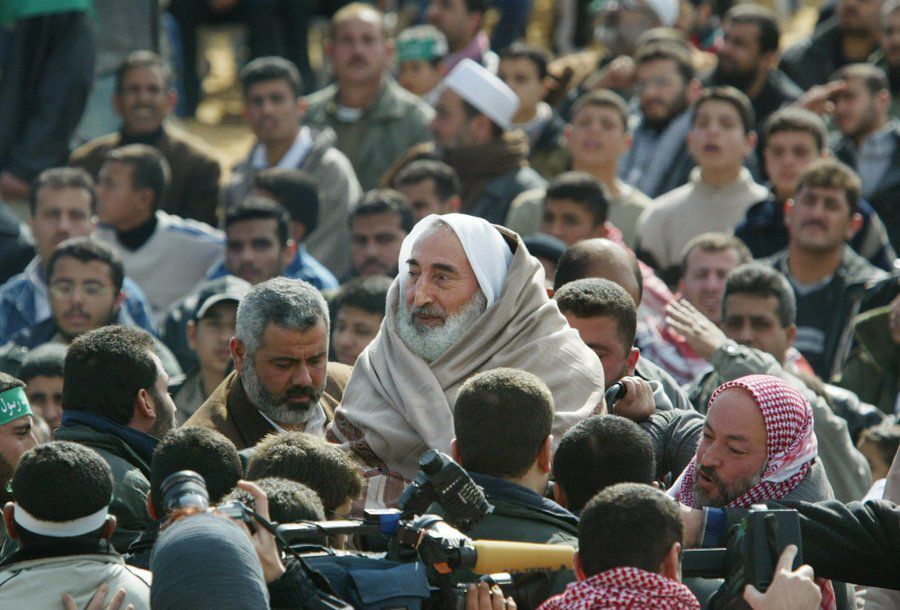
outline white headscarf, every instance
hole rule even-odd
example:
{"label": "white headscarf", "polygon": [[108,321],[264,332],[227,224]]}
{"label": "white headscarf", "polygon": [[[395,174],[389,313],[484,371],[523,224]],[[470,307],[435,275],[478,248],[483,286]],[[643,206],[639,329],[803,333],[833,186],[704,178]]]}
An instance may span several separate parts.
{"label": "white headscarf", "polygon": [[438,222],[446,223],[454,232],[460,241],[489,307],[497,300],[502,290],[513,254],[498,230],[490,223],[483,219],[465,214],[452,213],[443,215],[432,214],[418,222],[403,242],[400,250],[398,268],[402,279],[408,272],[408,264],[414,245],[418,239]]}

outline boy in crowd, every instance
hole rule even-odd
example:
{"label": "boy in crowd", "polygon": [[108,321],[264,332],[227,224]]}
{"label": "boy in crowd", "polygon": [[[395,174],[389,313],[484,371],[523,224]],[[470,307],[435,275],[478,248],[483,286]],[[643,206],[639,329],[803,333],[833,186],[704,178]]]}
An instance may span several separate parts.
{"label": "boy in crowd", "polygon": [[62,415],[62,399],[64,362],[67,349],[65,345],[54,343],[46,343],[30,351],[25,355],[17,376],[26,384],[25,393],[31,407],[46,423],[51,432],[60,426]]}
{"label": "boy in crowd", "polygon": [[[766,199],[755,204],[747,210],[746,216],[735,229],[735,235],[747,244],[755,258],[769,257],[788,245],[788,232],[784,222],[784,203],[793,196],[801,175],[814,161],[828,157],[829,153],[825,146],[827,134],[825,124],[819,116],[805,109],[789,107],[772,114],[765,124],[763,134],[764,146],[762,151],[765,170],[770,180],[770,194]],[[887,230],[879,217],[865,200],[860,200],[859,211],[863,219],[862,227],[849,242],[856,252],[878,267],[889,270],[896,256],[888,238]]]}
{"label": "boy in crowd", "polygon": [[397,82],[408,91],[429,100],[443,75],[439,65],[448,51],[447,40],[443,33],[432,25],[421,25],[406,28],[397,36],[396,51],[398,67]]}
{"label": "boy in crowd", "polygon": [[331,345],[335,360],[350,366],[354,365],[358,356],[378,333],[384,316],[387,293],[392,280],[384,275],[353,278],[341,287],[332,305],[334,319]]}
{"label": "boy in crowd", "polygon": [[688,146],[698,166],[692,171],[690,182],[656,199],[653,206],[646,210],[639,221],[636,249],[640,258],[660,271],[671,274],[680,261],[680,254],[689,240],[700,233],[713,231],[730,232],[743,217],[750,206],[768,197],[765,187],[755,183],[750,173],[743,165],[746,158],[754,152],[756,141],[754,112],[746,95],[731,87],[715,87],[704,90],[694,107],[692,125],[688,135]]}
{"label": "boy in crowd", "polygon": [[501,53],[498,75],[514,92],[519,99],[520,105],[513,119],[514,127],[522,129],[529,138],[529,162],[534,169],[548,180],[566,169],[567,162],[563,141],[565,122],[551,106],[544,101],[548,88],[548,65],[550,61],[550,55],[542,48],[522,43],[515,43]]}

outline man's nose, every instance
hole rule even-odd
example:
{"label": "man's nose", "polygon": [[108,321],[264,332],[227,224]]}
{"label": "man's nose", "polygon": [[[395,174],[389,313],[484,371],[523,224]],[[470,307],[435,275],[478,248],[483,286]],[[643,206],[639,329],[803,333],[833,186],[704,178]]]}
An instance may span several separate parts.
{"label": "man's nose", "polygon": [[713,446],[710,446],[702,454],[698,452],[697,459],[699,465],[715,469],[721,465],[721,461],[718,450]]}
{"label": "man's nose", "polygon": [[308,365],[304,364],[300,364],[295,367],[292,380],[294,385],[299,386],[308,386],[312,385],[312,381]]}
{"label": "man's nose", "polygon": [[414,289],[414,305],[418,307],[424,306],[434,301],[430,284],[426,281],[419,279],[416,283]]}

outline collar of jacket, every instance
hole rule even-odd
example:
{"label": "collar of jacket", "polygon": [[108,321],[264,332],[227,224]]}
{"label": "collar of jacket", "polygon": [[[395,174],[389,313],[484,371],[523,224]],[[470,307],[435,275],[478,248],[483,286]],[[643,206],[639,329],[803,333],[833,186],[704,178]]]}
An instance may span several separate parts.
{"label": "collar of jacket", "polygon": [[82,425],[101,433],[112,435],[122,441],[131,448],[144,463],[148,465],[151,463],[153,452],[160,440],[150,435],[117,423],[105,417],[81,411],[64,410],[62,417],[62,426]]}
{"label": "collar of jacket", "polygon": [[570,512],[555,502],[541,496],[529,488],[510,482],[501,478],[472,472],[470,475],[475,483],[484,489],[489,502],[494,503],[517,506],[542,513],[564,522],[571,526],[577,527],[578,518]]}
{"label": "collar of jacket", "polygon": [[4,567],[20,562],[77,555],[104,555],[117,559],[121,557],[112,546],[107,539],[95,538],[82,536],[53,539],[46,538],[40,542],[36,542],[22,546],[2,561],[0,567]]}
{"label": "collar of jacket", "polygon": [[[401,87],[390,75],[386,75],[379,93],[370,105],[363,110],[363,116],[374,121],[385,121],[403,119],[406,106],[401,103],[399,92]],[[326,107],[326,111],[330,117],[335,118],[337,111],[338,88],[335,83],[328,88],[329,100]]]}

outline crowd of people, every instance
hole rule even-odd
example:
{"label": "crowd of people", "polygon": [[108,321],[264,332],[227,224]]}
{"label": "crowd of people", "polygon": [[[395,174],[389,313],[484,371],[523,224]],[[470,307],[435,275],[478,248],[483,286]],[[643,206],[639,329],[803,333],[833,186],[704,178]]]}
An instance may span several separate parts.
{"label": "crowd of people", "polygon": [[[302,591],[310,581],[359,608],[422,607],[430,595],[424,571],[372,566],[372,540],[335,534],[320,541],[332,556],[356,558],[339,575],[290,554],[270,531],[205,508],[236,500],[274,523],[354,520],[373,509],[395,508],[427,451],[438,449],[467,471],[493,509],[465,533],[472,539],[571,545],[573,566],[518,575],[512,596],[464,571],[453,574],[470,610],[694,609],[719,607],[721,579],[681,578],[684,549],[726,547],[752,506],[796,510],[803,544],[784,548],[767,591],[749,585],[737,594],[753,610],[886,610],[900,607],[900,266],[900,0],[838,0],[815,6],[815,29],[787,45],[785,28],[810,7],[687,0],[632,0],[625,2],[434,0],[406,4],[280,0],[15,0],[0,7],[0,386],[0,608],[312,608]],[[237,73],[245,127],[254,136],[249,151],[230,169],[215,146],[183,128],[202,100],[199,25],[231,21],[246,29],[249,54]],[[188,469],[200,476],[208,497],[196,512],[169,500],[170,476]],[[317,19],[324,20],[320,53],[310,53]]]}

